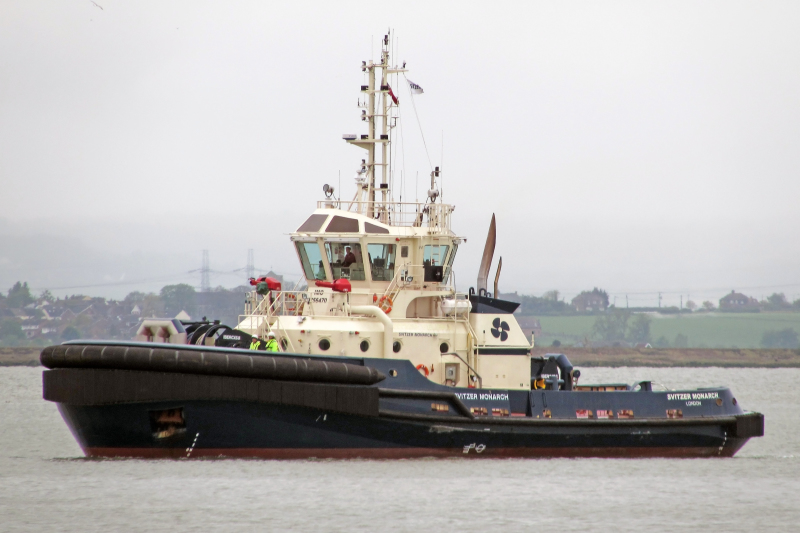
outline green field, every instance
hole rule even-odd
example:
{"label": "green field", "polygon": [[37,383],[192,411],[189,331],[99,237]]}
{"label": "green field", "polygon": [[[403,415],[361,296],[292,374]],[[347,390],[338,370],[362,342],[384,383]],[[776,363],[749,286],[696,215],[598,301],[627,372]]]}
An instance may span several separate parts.
{"label": "green field", "polygon": [[[652,321],[650,329],[652,342],[664,336],[672,346],[678,333],[688,337],[688,346],[696,348],[760,348],[763,332],[791,328],[800,334],[800,313],[697,313],[692,315],[665,315],[651,314]],[[540,318],[542,333],[537,339],[536,344],[540,346],[549,345],[557,338],[564,344],[573,344],[587,338],[592,339],[591,333],[596,316],[546,316]]]}

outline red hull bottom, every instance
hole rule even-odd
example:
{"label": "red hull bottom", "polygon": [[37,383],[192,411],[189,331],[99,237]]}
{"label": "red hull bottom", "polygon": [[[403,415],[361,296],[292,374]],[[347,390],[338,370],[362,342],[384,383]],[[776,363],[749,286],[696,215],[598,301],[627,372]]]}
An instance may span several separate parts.
{"label": "red hull bottom", "polygon": [[87,457],[100,458],[124,457],[146,459],[217,458],[286,459],[407,459],[432,457],[439,458],[458,457],[475,458],[677,458],[732,457],[740,447],[727,446],[721,449],[717,447],[625,447],[603,448],[502,448],[486,449],[480,454],[474,449],[465,450],[452,448],[266,448],[196,448],[190,451],[182,448],[106,448],[94,447],[83,450]]}

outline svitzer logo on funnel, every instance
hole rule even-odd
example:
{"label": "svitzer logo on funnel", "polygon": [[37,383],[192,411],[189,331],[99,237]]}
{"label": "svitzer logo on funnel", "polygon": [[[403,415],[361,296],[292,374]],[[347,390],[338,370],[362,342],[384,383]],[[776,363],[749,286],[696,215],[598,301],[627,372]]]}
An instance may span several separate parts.
{"label": "svitzer logo on funnel", "polygon": [[491,330],[492,335],[496,338],[499,338],[503,342],[507,340],[508,336],[508,332],[510,328],[507,322],[503,321],[499,317],[494,319],[492,323],[493,327]]}

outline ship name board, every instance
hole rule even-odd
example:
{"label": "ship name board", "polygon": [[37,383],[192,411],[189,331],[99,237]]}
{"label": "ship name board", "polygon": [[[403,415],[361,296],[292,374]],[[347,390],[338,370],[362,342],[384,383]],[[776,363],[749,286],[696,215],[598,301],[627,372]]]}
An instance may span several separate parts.
{"label": "ship name board", "polygon": [[719,392],[703,392],[701,393],[677,393],[667,394],[667,400],[694,400],[715,399],[719,398]]}
{"label": "ship name board", "polygon": [[398,335],[402,337],[434,337],[438,335],[435,333],[430,333],[410,332],[399,332]]}
{"label": "ship name board", "polygon": [[455,393],[458,398],[462,400],[474,400],[497,401],[508,401],[510,396],[506,393]]}

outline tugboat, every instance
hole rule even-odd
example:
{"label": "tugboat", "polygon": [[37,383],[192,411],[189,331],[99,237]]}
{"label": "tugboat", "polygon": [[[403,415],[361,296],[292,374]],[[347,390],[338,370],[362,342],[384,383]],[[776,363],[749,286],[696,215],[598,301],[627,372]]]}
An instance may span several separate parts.
{"label": "tugboat", "polygon": [[[476,285],[466,293],[456,291],[453,264],[459,246],[466,241],[450,229],[455,206],[443,203],[439,191],[440,168],[433,168],[426,202],[406,203],[393,201],[390,145],[400,102],[394,92],[407,69],[390,64],[390,38],[384,38],[379,62],[361,62],[365,80],[359,102],[368,133],[343,135],[345,141],[367,151],[356,176],[356,192],[352,200],[337,199],[331,186],[324,185],[325,198],[291,236],[308,286],[301,290],[286,290],[272,278],[252,279],[244,313],[235,328],[209,322],[188,324],[169,319],[144,321],[134,342],[73,341],[43,349],[43,398],[55,403],[87,457],[191,458],[204,457],[310,458],[517,457],[731,457],[752,437],[763,436],[764,416],[742,410],[728,387],[657,392],[649,381],[633,384],[579,384],[580,373],[563,354],[532,357],[533,341],[522,331],[513,314],[519,304],[498,298],[499,264],[491,293],[487,286],[495,247],[496,221],[492,218]],[[247,350],[253,337],[272,334],[282,349],[277,353]]]}

